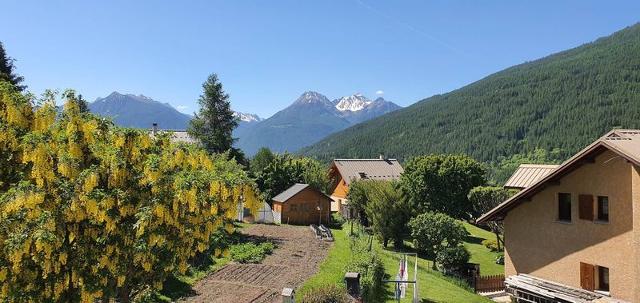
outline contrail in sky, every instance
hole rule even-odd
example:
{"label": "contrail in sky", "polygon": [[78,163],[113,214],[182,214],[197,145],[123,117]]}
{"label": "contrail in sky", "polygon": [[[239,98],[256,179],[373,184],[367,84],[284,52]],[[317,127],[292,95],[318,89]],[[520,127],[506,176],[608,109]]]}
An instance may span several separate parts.
{"label": "contrail in sky", "polygon": [[388,14],[384,13],[365,3],[361,0],[353,0],[363,7],[372,12],[392,22],[404,27],[409,30],[417,34],[427,38],[441,45],[458,54],[466,56],[466,54],[458,49],[452,45],[422,30],[417,28],[410,24],[401,20],[399,20]]}

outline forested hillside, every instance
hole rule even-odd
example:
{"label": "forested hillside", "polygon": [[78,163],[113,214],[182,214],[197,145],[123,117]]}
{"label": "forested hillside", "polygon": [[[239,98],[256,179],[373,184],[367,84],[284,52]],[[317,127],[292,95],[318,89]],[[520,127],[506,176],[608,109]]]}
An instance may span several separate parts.
{"label": "forested hillside", "polygon": [[417,155],[436,152],[469,154],[479,160],[494,162],[513,155],[531,153],[537,148],[548,150],[559,148],[558,157],[565,158],[613,128],[640,128],[640,26],[638,24],[587,44],[534,61],[518,65],[499,72],[452,92],[427,98],[411,106],[341,131],[309,147],[302,149],[301,153],[324,159],[339,158],[370,158],[382,153],[388,156],[404,159]]}

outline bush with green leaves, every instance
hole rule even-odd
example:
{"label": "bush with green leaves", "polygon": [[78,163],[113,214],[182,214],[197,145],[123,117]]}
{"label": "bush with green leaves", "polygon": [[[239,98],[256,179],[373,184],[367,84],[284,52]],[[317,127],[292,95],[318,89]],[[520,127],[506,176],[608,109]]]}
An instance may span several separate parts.
{"label": "bush with green leaves", "polygon": [[300,301],[302,303],[346,303],[351,302],[346,292],[346,288],[333,284],[328,284],[323,286],[312,289],[303,296]]}
{"label": "bush with green leaves", "polygon": [[361,295],[364,302],[375,302],[375,300],[384,296],[384,287],[383,280],[385,275],[384,266],[381,259],[374,250],[370,252],[368,242],[365,237],[357,237],[351,241],[351,245],[352,257],[346,265],[344,270],[347,272],[355,272],[360,273],[360,277]]}
{"label": "bush with green leaves", "polygon": [[411,230],[411,237],[413,238],[414,246],[417,250],[432,256],[436,256],[438,252],[446,248],[454,247],[461,243],[468,234],[462,223],[447,215],[442,213],[435,213],[429,212],[417,216],[408,223]]}
{"label": "bush with green leaves", "polygon": [[499,251],[500,249],[498,245],[498,242],[494,239],[486,239],[481,242],[482,244],[483,245],[493,252]]}
{"label": "bush with green leaves", "polygon": [[402,246],[404,239],[408,236],[409,232],[407,226],[410,216],[410,208],[405,201],[397,187],[397,183],[386,181],[367,181],[367,197],[369,200],[366,205],[366,214],[373,232],[380,240],[385,248],[389,241],[393,241],[395,247]]}
{"label": "bush with green leaves", "polygon": [[441,268],[445,272],[457,271],[467,264],[470,258],[470,254],[465,247],[461,245],[456,245],[458,246],[445,247],[437,252],[436,258],[436,262]]}
{"label": "bush with green leaves", "polygon": [[231,256],[232,260],[242,263],[258,263],[262,261],[266,256],[266,255],[271,254],[275,247],[273,243],[269,242],[265,242],[258,244],[253,243],[249,242],[250,243],[244,243],[238,244],[231,246],[230,251]]}
{"label": "bush with green leaves", "polygon": [[330,224],[332,228],[336,228],[341,229],[343,224],[346,222],[346,219],[338,212],[334,213],[332,213],[331,218],[331,224]]}

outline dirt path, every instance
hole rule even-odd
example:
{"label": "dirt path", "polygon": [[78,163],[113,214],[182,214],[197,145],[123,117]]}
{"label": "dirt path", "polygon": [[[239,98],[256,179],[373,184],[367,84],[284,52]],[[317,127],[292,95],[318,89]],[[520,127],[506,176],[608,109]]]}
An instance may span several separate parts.
{"label": "dirt path", "polygon": [[277,246],[273,253],[265,258],[261,264],[230,264],[200,281],[193,288],[195,295],[184,300],[184,302],[253,302],[258,303],[281,302],[280,293],[284,287],[294,288],[300,285],[318,270],[319,263],[323,261],[331,244],[315,238],[309,227],[300,226],[253,225],[246,228],[241,232],[252,237],[261,238],[274,242]]}

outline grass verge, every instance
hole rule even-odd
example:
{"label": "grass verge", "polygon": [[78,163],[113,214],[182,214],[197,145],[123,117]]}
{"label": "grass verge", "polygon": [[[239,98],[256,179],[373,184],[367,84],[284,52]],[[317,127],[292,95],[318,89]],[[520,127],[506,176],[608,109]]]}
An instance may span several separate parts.
{"label": "grass verge", "polygon": [[[464,282],[445,276],[438,272],[431,269],[432,261],[422,258],[418,258],[418,284],[419,296],[422,303],[431,302],[492,302],[487,299],[474,293]],[[351,255],[349,242],[348,229],[333,229],[335,241],[329,252],[327,257],[321,264],[317,273],[303,284],[297,291],[297,297],[301,297],[311,289],[329,284],[343,285],[344,268]],[[400,256],[390,249],[384,249],[380,243],[374,240],[373,245],[384,263],[386,273],[391,277],[396,276],[398,263]],[[379,302],[396,302],[391,296],[394,288],[394,284],[387,284],[388,298],[381,298]],[[408,296],[400,302],[410,302],[413,288],[408,288]],[[412,248],[406,247],[407,252],[412,252]],[[488,250],[482,245],[482,249]],[[410,266],[414,266],[412,260]]]}
{"label": "grass verge", "polygon": [[334,284],[343,285],[344,271],[345,264],[350,258],[350,248],[348,236],[348,231],[344,229],[333,229],[334,242],[330,249],[326,258],[320,265],[318,272],[304,283],[296,292],[298,297],[302,297],[311,289],[329,284]]}

